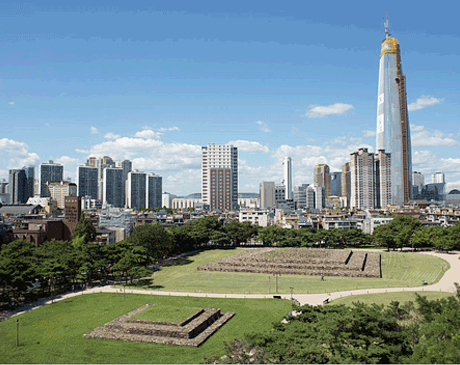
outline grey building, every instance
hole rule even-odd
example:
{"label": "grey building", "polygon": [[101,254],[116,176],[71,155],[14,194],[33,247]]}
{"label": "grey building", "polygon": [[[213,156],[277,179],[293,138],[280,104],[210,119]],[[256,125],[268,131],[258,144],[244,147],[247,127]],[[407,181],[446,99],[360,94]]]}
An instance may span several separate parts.
{"label": "grey building", "polygon": [[260,201],[260,208],[263,209],[267,209],[275,206],[275,183],[273,182],[264,182],[260,183],[259,191]]}
{"label": "grey building", "polygon": [[27,180],[27,185],[28,197],[33,197],[34,195],[34,191],[35,171],[35,166],[30,166],[26,167],[22,167],[25,172]]}
{"label": "grey building", "polygon": [[293,192],[293,199],[295,203],[297,209],[302,209],[307,208],[307,189],[309,185],[310,184],[301,184],[303,185],[296,186],[294,187]]}
{"label": "grey building", "polygon": [[39,165],[39,193],[40,197],[50,197],[50,193],[48,187],[46,183],[49,182],[57,182],[63,180],[63,165],[54,162],[51,160],[47,163],[43,163]]}
{"label": "grey building", "polygon": [[77,195],[81,197],[88,197],[91,199],[98,199],[98,168],[90,166],[79,166],[77,169],[77,181],[78,191]]}
{"label": "grey building", "polygon": [[330,175],[331,183],[330,181],[331,187],[331,195],[334,196],[341,196],[342,190],[342,172],[332,172]]}
{"label": "grey building", "polygon": [[127,184],[127,190],[126,188],[127,196],[127,208],[146,208],[146,185],[147,181],[145,173],[135,170],[128,173]]}
{"label": "grey building", "polygon": [[114,207],[124,207],[123,194],[124,187],[123,178],[123,170],[120,168],[108,167],[103,170],[103,205],[110,205]]}
{"label": "grey building", "polygon": [[10,198],[10,204],[23,204],[27,202],[29,196],[28,195],[27,177],[26,176],[25,170],[21,169],[13,169],[9,171],[9,185],[8,183]]}
{"label": "grey building", "polygon": [[154,209],[162,207],[162,177],[153,173],[150,173],[147,178],[147,208]]}

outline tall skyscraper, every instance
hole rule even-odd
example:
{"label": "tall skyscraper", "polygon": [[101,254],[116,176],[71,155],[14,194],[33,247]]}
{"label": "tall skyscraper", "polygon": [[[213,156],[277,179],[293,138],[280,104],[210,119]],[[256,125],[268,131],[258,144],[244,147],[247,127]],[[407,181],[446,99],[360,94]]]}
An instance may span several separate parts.
{"label": "tall skyscraper", "polygon": [[98,199],[98,168],[91,166],[79,166],[77,169],[77,176],[78,196],[83,197],[89,197],[92,199]]}
{"label": "tall skyscraper", "polygon": [[135,170],[129,172],[127,176],[127,190],[126,188],[127,196],[127,208],[146,208],[146,187],[147,181],[145,173]]}
{"label": "tall skyscraper", "polygon": [[[103,184],[104,186],[103,175],[104,177],[103,170],[107,167],[115,167],[116,165],[112,158],[108,156],[101,157],[103,158],[90,157],[87,161],[87,166],[97,167],[98,171],[98,193],[97,200],[103,200]],[[123,187],[121,200],[125,201],[125,187]]]}
{"label": "tall skyscraper", "polygon": [[397,39],[391,36],[388,29],[388,19],[385,24],[385,32],[386,36],[381,45],[379,76],[378,93],[377,128],[376,139],[376,150],[385,150],[386,153],[391,153],[391,188],[392,204],[401,205],[410,200],[412,191],[412,181],[411,146],[410,132],[408,116],[406,90],[406,79],[402,72],[402,68],[400,51],[400,47]]}
{"label": "tall skyscraper", "polygon": [[285,187],[285,199],[288,200],[292,200],[292,161],[290,157],[285,157],[283,160],[283,184]]}
{"label": "tall skyscraper", "polygon": [[420,172],[414,171],[412,174],[412,182],[414,189],[414,194],[417,195],[421,193],[423,188],[425,185],[424,175]]}
{"label": "tall skyscraper", "polygon": [[122,191],[124,190],[123,171],[121,168],[111,167],[106,167],[103,171],[103,205],[110,205],[114,207],[124,207],[125,203],[123,200],[123,195]]}
{"label": "tall skyscraper", "polygon": [[324,187],[325,189],[325,196],[330,196],[331,194],[331,183],[330,170],[328,165],[326,164],[319,164],[314,167],[314,182],[317,186]]}
{"label": "tall skyscraper", "polygon": [[212,210],[218,209],[221,210],[233,210],[237,209],[238,203],[238,156],[237,147],[228,144],[224,145],[210,144],[206,147],[202,147],[202,195],[203,203],[210,206]]}
{"label": "tall skyscraper", "polygon": [[8,186],[9,190],[10,202],[12,204],[22,204],[26,203],[29,196],[28,195],[27,177],[26,176],[25,170],[21,169],[13,169],[9,171],[9,182]]}
{"label": "tall skyscraper", "polygon": [[275,206],[275,183],[273,182],[264,182],[260,183],[259,193],[260,199],[260,208],[263,209],[267,209]]}
{"label": "tall skyscraper", "polygon": [[153,173],[150,173],[147,178],[147,208],[151,209],[162,208],[162,177]]}
{"label": "tall skyscraper", "polygon": [[40,191],[39,193],[40,197],[50,197],[50,193],[48,189],[47,182],[57,182],[63,180],[63,165],[54,162],[51,160],[47,163],[43,163],[39,165],[39,187]]}

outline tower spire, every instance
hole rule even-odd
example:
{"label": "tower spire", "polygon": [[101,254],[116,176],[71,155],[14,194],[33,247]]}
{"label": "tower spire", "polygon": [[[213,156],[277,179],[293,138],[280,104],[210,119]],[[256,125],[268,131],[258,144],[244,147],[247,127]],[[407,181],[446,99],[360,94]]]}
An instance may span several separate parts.
{"label": "tower spire", "polygon": [[389,21],[388,12],[386,15],[386,19],[384,19],[385,32],[386,38],[387,40],[391,35],[389,31]]}

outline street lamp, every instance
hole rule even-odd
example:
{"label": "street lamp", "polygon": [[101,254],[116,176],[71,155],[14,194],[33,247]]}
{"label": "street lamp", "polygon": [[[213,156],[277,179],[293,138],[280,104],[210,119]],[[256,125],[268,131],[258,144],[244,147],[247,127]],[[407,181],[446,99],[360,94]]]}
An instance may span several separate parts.
{"label": "street lamp", "polygon": [[290,287],[291,293],[291,300],[293,300],[293,287]]}

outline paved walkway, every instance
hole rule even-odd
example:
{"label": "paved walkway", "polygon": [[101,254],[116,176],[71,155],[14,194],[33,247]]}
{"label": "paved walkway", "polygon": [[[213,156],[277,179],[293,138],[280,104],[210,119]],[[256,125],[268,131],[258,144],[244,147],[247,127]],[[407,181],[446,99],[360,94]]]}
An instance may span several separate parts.
{"label": "paved walkway", "polygon": [[[353,295],[409,291],[439,291],[456,293],[454,282],[460,282],[460,252],[448,253],[423,252],[412,254],[426,254],[436,256],[443,259],[449,263],[451,267],[436,284],[417,287],[369,289],[346,291],[327,294],[295,294],[294,298],[298,300],[301,304],[321,305],[328,298],[332,300],[343,297]],[[127,288],[126,293],[154,295],[202,297],[215,298],[273,298],[273,295],[263,294],[224,294],[202,293],[169,292],[165,291],[157,291]],[[57,296],[53,300],[58,301],[79,295],[83,295],[102,292],[123,293],[123,289],[117,288],[110,286],[96,287],[82,291],[69,293]],[[12,316],[14,316],[39,307],[46,304],[51,304],[51,298],[47,298],[39,301],[28,306],[23,307]],[[290,295],[280,295],[284,299],[291,299]]]}

